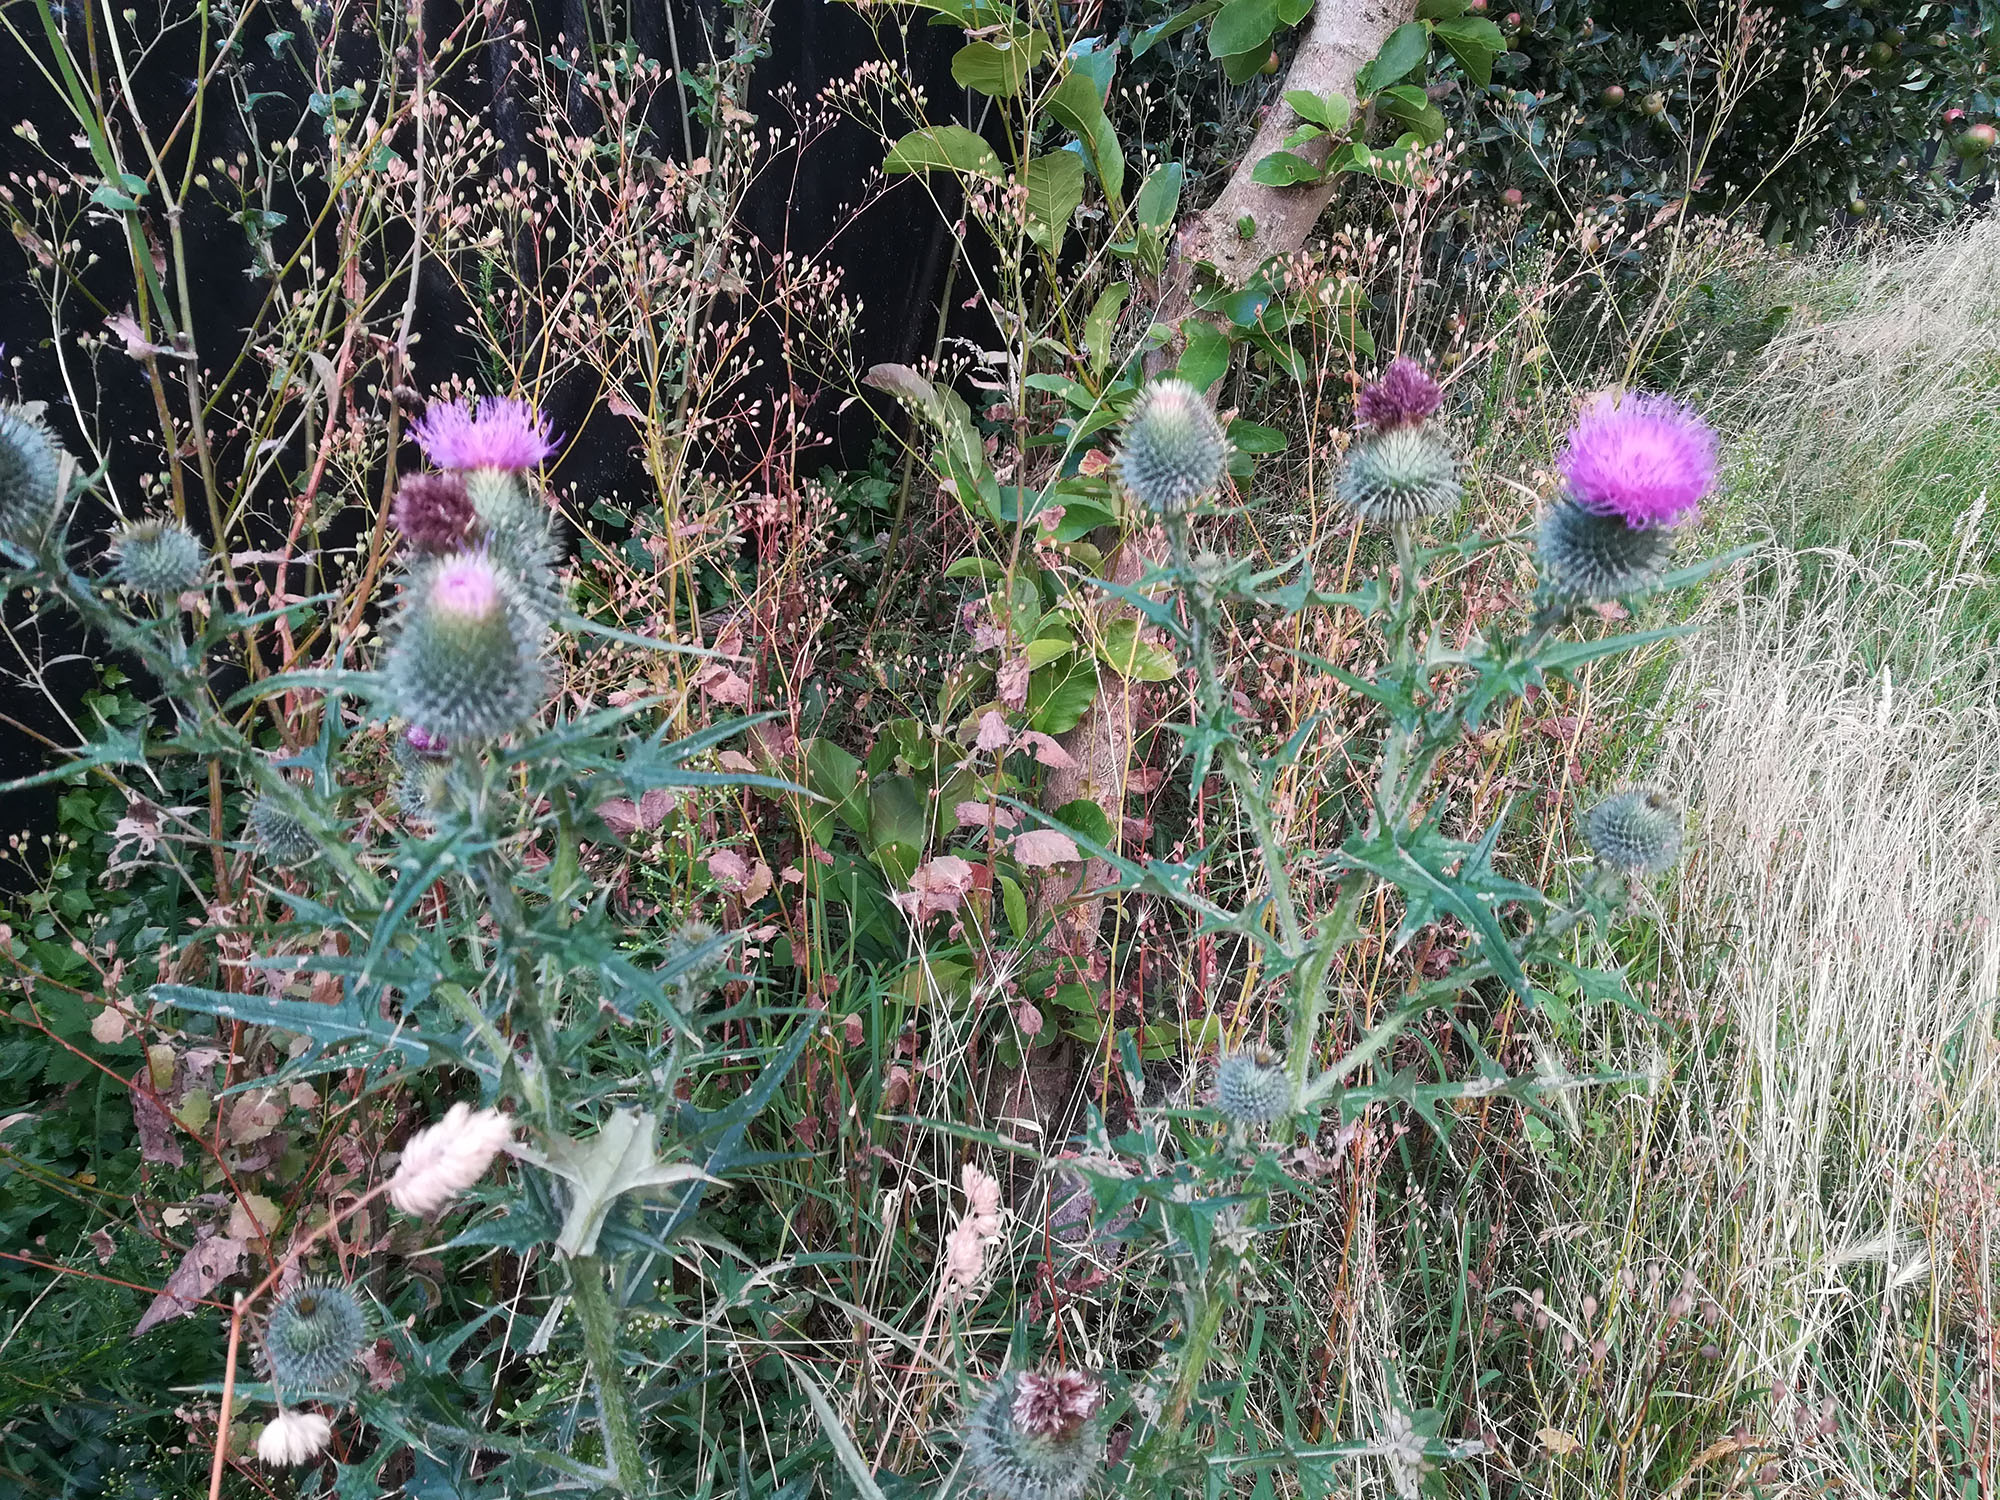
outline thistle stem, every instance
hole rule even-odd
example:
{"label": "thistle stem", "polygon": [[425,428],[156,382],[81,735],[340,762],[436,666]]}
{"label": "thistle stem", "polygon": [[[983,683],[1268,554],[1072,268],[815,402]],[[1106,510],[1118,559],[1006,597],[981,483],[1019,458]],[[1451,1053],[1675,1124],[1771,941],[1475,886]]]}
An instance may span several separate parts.
{"label": "thistle stem", "polygon": [[586,1357],[597,1392],[611,1486],[625,1496],[645,1493],[646,1471],[617,1344],[614,1314],[608,1289],[609,1267],[598,1256],[579,1256],[568,1261],[571,1297],[583,1336]]}

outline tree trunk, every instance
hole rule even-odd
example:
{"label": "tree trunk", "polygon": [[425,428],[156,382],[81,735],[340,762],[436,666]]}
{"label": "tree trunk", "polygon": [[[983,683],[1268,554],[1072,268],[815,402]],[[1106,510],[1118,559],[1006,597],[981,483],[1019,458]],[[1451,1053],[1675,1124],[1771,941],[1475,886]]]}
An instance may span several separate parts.
{"label": "tree trunk", "polygon": [[[1256,163],[1284,146],[1284,138],[1303,121],[1281,98],[1274,103],[1238,167],[1214,203],[1181,228],[1163,278],[1156,320],[1176,326],[1190,311],[1196,266],[1207,261],[1230,285],[1240,285],[1266,260],[1298,252],[1335,192],[1334,181],[1290,187],[1269,187],[1252,180]],[[1045,786],[1049,809],[1088,795],[1108,816],[1114,846],[1121,835],[1137,687],[1107,670],[1101,674],[1100,692],[1078,724],[1062,738],[1074,767],[1052,771]],[[1285,89],[1353,97],[1357,69],[1374,57],[1393,30],[1413,19],[1416,0],[1320,0],[1286,77]],[[1150,528],[1132,533],[1107,560],[1110,581],[1129,584],[1160,559],[1158,531]],[[1063,946],[1080,955],[1088,953],[1097,939],[1102,903],[1092,898],[1074,905],[1062,919]],[[1076,882],[1049,881],[1042,892],[1045,906],[1107,884],[1110,868],[1095,859],[1087,861]],[[1325,135],[1296,149],[1296,153],[1321,166],[1334,144]],[[1171,344],[1152,355],[1148,373],[1157,373],[1176,358]],[[1125,608],[1108,599],[1099,613],[1105,627]]]}

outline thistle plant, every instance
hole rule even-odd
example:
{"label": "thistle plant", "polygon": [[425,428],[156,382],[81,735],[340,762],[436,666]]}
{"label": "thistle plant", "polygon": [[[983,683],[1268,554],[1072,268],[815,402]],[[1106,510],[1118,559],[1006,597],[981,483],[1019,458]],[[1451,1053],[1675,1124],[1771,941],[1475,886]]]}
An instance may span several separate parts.
{"label": "thistle plant", "polygon": [[275,1303],[267,1317],[262,1344],[263,1361],[276,1388],[290,1399],[349,1395],[354,1381],[355,1366],[371,1336],[369,1315],[353,1290],[339,1283],[306,1279]]}
{"label": "thistle plant", "polygon": [[[1130,497],[1156,516],[1170,544],[1166,560],[1129,589],[1103,584],[1181,648],[1195,685],[1192,721],[1183,730],[1191,787],[1222,771],[1259,873],[1235,908],[1218,905],[1185,868],[1136,863],[1081,837],[1120,887],[1163,893],[1252,953],[1288,1024],[1283,1055],[1246,1048],[1219,1060],[1213,1100],[1230,1133],[1210,1146],[1183,1137],[1170,1151],[1162,1122],[1145,1122],[1117,1177],[1082,1172],[1108,1214],[1137,1199],[1154,1204],[1148,1224],[1178,1280],[1180,1337],[1154,1420],[1143,1425],[1130,1457],[1136,1479],[1158,1482],[1193,1460],[1182,1434],[1251,1245],[1270,1215],[1271,1192],[1242,1155],[1252,1130],[1280,1139],[1325,1112],[1350,1122],[1372,1105],[1411,1103],[1428,1119],[1442,1099],[1503,1094],[1522,1099],[1587,1081],[1508,1077],[1482,1052],[1475,1076],[1418,1084],[1407,1071],[1367,1084],[1354,1076],[1420,1016],[1501,1000],[1537,1005],[1532,969],[1557,960],[1567,964],[1582,929],[1616,920],[1611,891],[1586,878],[1565,902],[1499,872],[1494,863],[1501,822],[1462,838],[1446,832],[1457,809],[1434,781],[1442,757],[1513,698],[1591,662],[1660,638],[1666,631],[1559,639],[1578,604],[1663,584],[1672,528],[1687,523],[1714,479],[1714,436],[1684,409],[1648,397],[1604,398],[1587,407],[1562,456],[1569,493],[1543,522],[1539,550],[1545,576],[1535,612],[1511,633],[1450,646],[1431,633],[1424,574],[1437,559],[1464,559],[1501,544],[1474,537],[1436,543],[1422,533],[1459,500],[1458,461],[1437,419],[1442,393],[1419,366],[1400,359],[1360,396],[1362,424],[1338,484],[1339,499],[1362,526],[1389,531],[1388,565],[1354,593],[1326,594],[1313,585],[1306,558],[1263,569],[1197,544],[1201,498],[1220,486],[1224,454],[1168,484],[1150,449],[1158,412],[1174,412],[1174,431],[1192,430],[1181,391],[1140,398],[1117,465]],[[1345,838],[1317,858],[1331,894],[1313,910],[1301,901],[1270,799],[1290,746],[1259,754],[1229,690],[1217,645],[1239,614],[1351,611],[1380,632],[1382,665],[1370,679],[1301,651],[1301,657],[1378,708],[1372,771]],[[1322,1023],[1342,954],[1364,938],[1363,913],[1386,901],[1402,912],[1395,950],[1447,915],[1470,931],[1474,943],[1445,974],[1421,979],[1407,1004],[1378,1023],[1345,1057],[1327,1058]],[[1679,852],[1679,816],[1658,793],[1625,793],[1591,811],[1583,832],[1606,867],[1655,874]],[[998,1447],[991,1400],[975,1415],[967,1457],[988,1458]],[[1197,1234],[1193,1209],[1205,1189],[1228,1207]],[[1459,1450],[1424,1437],[1416,1463]],[[1092,1148],[1115,1157],[1119,1149],[1099,1136]]]}
{"label": "thistle plant", "polygon": [[972,1408],[964,1431],[965,1462],[977,1487],[994,1500],[1079,1500],[1103,1471],[1106,1446],[1097,1419],[1103,1405],[1103,1388],[1092,1376],[1073,1370],[1009,1371],[995,1380]]}
{"label": "thistle plant", "polygon": [[38,407],[0,406],[0,539],[30,551],[41,543],[64,505],[63,452],[40,418]]}
{"label": "thistle plant", "polygon": [[205,547],[184,525],[173,520],[147,519],[122,528],[111,541],[111,575],[116,582],[139,593],[161,599],[173,598],[199,587],[208,560]]}

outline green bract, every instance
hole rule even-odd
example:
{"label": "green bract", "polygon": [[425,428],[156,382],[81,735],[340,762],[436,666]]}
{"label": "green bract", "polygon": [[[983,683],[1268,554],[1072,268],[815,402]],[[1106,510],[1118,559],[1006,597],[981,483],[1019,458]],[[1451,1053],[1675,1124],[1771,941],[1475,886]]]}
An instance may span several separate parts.
{"label": "green bract", "polygon": [[1351,512],[1367,523],[1380,525],[1406,523],[1449,512],[1459,503],[1461,491],[1456,458],[1447,442],[1425,424],[1393,428],[1357,439],[1338,483],[1338,497]]}

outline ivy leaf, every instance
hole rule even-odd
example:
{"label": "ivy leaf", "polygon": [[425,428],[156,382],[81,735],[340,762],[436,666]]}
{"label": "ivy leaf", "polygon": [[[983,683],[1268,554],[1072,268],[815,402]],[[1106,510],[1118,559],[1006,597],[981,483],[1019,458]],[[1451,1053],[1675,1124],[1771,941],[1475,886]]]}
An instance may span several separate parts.
{"label": "ivy leaf", "polygon": [[521,1147],[516,1154],[571,1184],[570,1203],[556,1248],[567,1257],[593,1254],[608,1215],[620,1197],[693,1181],[719,1181],[692,1164],[662,1164],[655,1151],[657,1118],[648,1112],[627,1109],[615,1111],[594,1136],[585,1141],[564,1137],[551,1142],[545,1155]]}

